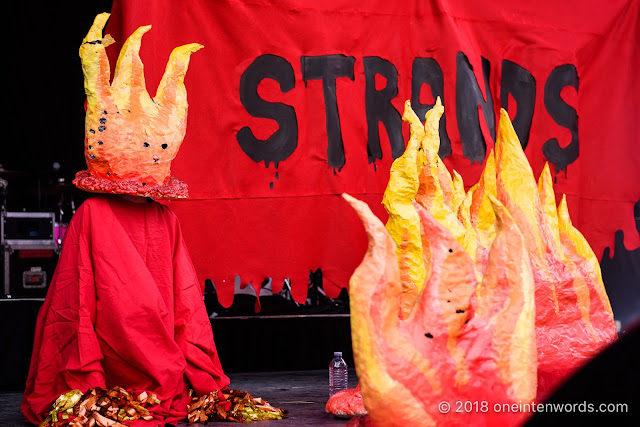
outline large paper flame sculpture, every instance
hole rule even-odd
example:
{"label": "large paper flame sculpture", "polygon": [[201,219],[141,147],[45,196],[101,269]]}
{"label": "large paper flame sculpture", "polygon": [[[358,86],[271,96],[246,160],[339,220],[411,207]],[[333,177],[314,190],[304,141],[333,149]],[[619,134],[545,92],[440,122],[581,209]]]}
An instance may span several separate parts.
{"label": "large paper flame sculpture", "polygon": [[[424,128],[407,101],[403,119],[410,124],[411,134],[405,152],[392,166],[389,184],[382,200],[390,216],[385,227],[364,203],[344,194],[364,224],[369,240],[368,252],[350,279],[351,322],[354,354],[362,395],[373,426],[438,425],[516,425],[524,420],[528,412],[504,410],[512,405],[527,405],[549,392],[574,370],[617,337],[613,316],[603,285],[597,260],[583,236],[572,226],[564,196],[557,209],[549,170],[546,166],[537,184],[506,112],[502,109],[494,152],[489,153],[480,181],[465,193],[462,177],[454,171],[452,177],[439,157],[438,120],[444,111],[438,99],[434,108],[427,113]],[[455,408],[461,402],[473,402],[474,408]]]}
{"label": "large paper flame sculpture", "polygon": [[[521,419],[522,414],[494,412],[495,404],[530,402],[535,398],[536,388],[533,279],[522,236],[505,209],[495,200],[499,226],[496,249],[489,257],[487,278],[478,292],[473,262],[450,232],[422,207],[416,206],[423,224],[425,236],[429,236],[433,270],[411,313],[403,320],[399,316],[402,289],[395,250],[395,244],[383,225],[364,203],[345,195],[364,223],[370,242],[366,257],[350,279],[351,311],[354,353],[364,402],[374,425],[387,426],[473,425],[480,417],[484,425],[492,420],[496,423],[513,424]],[[455,402],[487,402],[478,411],[456,412]],[[442,402],[451,405],[449,414]],[[505,261],[511,268],[504,270]]]}
{"label": "large paper flame sculpture", "polygon": [[127,40],[121,50],[115,69],[113,80],[110,84],[110,69],[105,47],[113,41],[110,36],[102,37],[102,33],[109,16],[107,12],[98,15],[79,49],[85,80],[84,84],[87,97],[87,107],[85,125],[85,157],[88,169],[77,174],[74,184],[80,188],[92,192],[119,193],[160,198],[181,198],[188,197],[187,185],[170,175],[171,163],[177,154],[186,132],[187,96],[184,81],[191,54],[204,46],[196,43],[179,46],[173,50],[154,98],[150,97],[146,89],[142,62],[139,55],[142,37],[152,26],[139,27]]}
{"label": "large paper flame sculpture", "polygon": [[568,375],[617,337],[615,325],[610,304],[604,288],[597,258],[580,232],[572,226],[566,205],[565,197],[557,210],[548,164],[544,168],[537,185],[531,169],[506,112],[502,109],[496,144],[496,183],[497,197],[512,214],[525,238],[529,253],[536,286],[536,338],[538,350],[538,369],[539,391],[542,396],[551,391]]}

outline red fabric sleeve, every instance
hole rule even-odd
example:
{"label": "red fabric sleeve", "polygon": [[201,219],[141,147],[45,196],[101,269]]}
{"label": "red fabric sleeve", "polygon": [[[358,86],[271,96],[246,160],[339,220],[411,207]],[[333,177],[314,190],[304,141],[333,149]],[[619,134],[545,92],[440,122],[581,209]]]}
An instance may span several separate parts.
{"label": "red fabric sleeve", "polygon": [[223,374],[214,341],[210,323],[203,303],[204,289],[204,284],[199,282],[186,245],[183,238],[177,218],[172,214],[176,242],[173,260],[173,266],[175,293],[174,309],[175,317],[175,340],[186,360],[187,364],[185,374],[198,396],[229,384],[229,379]]}

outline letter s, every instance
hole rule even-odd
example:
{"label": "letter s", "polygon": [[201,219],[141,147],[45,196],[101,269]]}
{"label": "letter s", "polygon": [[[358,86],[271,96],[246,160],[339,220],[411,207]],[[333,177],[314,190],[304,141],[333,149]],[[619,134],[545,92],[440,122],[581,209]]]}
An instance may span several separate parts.
{"label": "letter s", "polygon": [[249,127],[245,126],[238,131],[236,137],[241,149],[255,162],[264,161],[267,168],[271,161],[276,165],[290,156],[297,147],[298,135],[297,117],[294,108],[288,104],[267,102],[258,95],[257,90],[259,83],[267,77],[278,81],[283,94],[294,88],[295,84],[295,75],[292,67],[286,59],[275,55],[265,54],[256,58],[242,74],[240,82],[240,100],[248,113],[254,117],[269,118],[275,120],[280,127],[266,140],[257,139]]}

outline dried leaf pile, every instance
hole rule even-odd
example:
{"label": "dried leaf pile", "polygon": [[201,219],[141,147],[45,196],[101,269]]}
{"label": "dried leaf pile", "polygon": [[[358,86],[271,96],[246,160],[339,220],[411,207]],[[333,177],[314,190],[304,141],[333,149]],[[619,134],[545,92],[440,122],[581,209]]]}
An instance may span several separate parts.
{"label": "dried leaf pile", "polygon": [[98,387],[89,389],[86,393],[82,394],[80,390],[73,390],[62,395],[56,400],[48,417],[41,423],[39,427],[60,427],[64,426],[75,427],[124,427],[124,422],[141,419],[148,420],[154,419],[147,407],[160,403],[155,394],[143,392],[136,396],[119,387],[108,389]]}
{"label": "dried leaf pile", "polygon": [[199,398],[194,397],[188,408],[188,418],[189,424],[200,423],[205,423],[208,421],[219,421],[250,422],[259,420],[280,419],[285,418],[286,411],[274,407],[262,398],[254,397],[248,392],[237,390],[228,390],[222,394],[215,391]]}
{"label": "dried leaf pile", "polygon": [[[53,405],[53,409],[39,427],[126,427],[126,422],[141,419],[149,421],[154,419],[147,408],[160,403],[156,395],[143,392],[135,396],[120,387],[109,388],[90,388],[84,395],[80,390],[72,390],[60,396]],[[254,421],[285,418],[286,411],[273,407],[265,400],[244,391],[226,389],[224,392],[217,390],[201,397],[192,397],[192,401],[188,408],[188,420],[190,424],[212,421],[250,422]],[[190,395],[195,394],[190,390]]]}

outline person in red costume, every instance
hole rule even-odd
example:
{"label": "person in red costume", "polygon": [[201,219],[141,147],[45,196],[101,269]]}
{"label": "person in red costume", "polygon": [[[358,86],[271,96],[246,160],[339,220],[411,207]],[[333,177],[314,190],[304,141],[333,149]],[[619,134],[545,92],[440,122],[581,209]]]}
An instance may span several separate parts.
{"label": "person in red costume", "polygon": [[129,37],[120,54],[113,81],[109,82],[109,65],[105,50],[111,37],[101,35],[109,14],[100,14],[80,47],[87,98],[85,153],[88,169],[77,174],[74,185],[94,193],[110,193],[92,197],[82,204],[70,222],[58,263],[47,296],[38,316],[32,358],[21,409],[28,422],[39,424],[52,409],[53,402],[62,394],[78,388],[82,393],[93,387],[111,388],[117,386],[136,393],[144,391],[156,394],[160,403],[149,408],[154,421],[137,420],[135,424],[173,422],[186,418],[190,388],[199,396],[224,389],[230,384],[221,366],[203,299],[204,285],[199,283],[181,232],[179,221],[169,207],[152,199],[173,199],[187,197],[187,185],[170,175],[170,165],[185,135],[187,106],[184,79],[190,55],[203,46],[193,44],[177,47],[172,54],[153,101],[145,90],[141,63],[138,53],[142,36],[151,27],[141,27]]}
{"label": "person in red costume", "polygon": [[86,390],[92,387],[119,387],[156,393],[162,404],[151,409],[155,416],[168,422],[185,418],[190,398],[187,393],[191,386],[199,396],[226,387],[229,383],[218,358],[211,328],[202,299],[203,290],[198,281],[182,236],[178,220],[168,207],[139,197],[97,196],[89,199],[81,205],[71,221],[52,283],[38,318],[32,359],[21,409],[29,422],[41,423],[58,396],[72,389]]}

